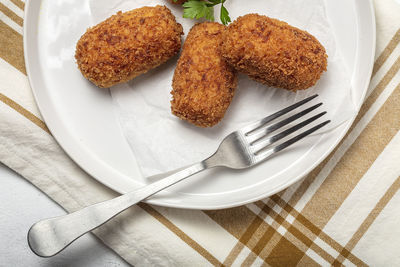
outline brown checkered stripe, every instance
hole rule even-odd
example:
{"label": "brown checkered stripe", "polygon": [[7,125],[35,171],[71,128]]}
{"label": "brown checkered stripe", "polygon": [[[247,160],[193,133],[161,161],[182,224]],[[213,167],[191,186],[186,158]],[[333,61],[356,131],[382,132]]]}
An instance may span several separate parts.
{"label": "brown checkered stripe", "polygon": [[[26,73],[23,52],[23,40],[21,35],[15,31],[2,21],[0,19],[0,45],[1,43],[0,50],[0,57],[12,65],[21,72],[26,75]],[[10,9],[9,12],[13,12]]]}
{"label": "brown checkered stripe", "polygon": [[[340,158],[337,158],[337,150],[343,147],[343,143],[380,95],[399,70],[400,66],[400,58],[398,58],[381,80],[363,105],[355,121],[348,134],[327,159],[322,162],[299,186],[287,203],[281,197],[283,192],[256,204],[261,211],[257,214],[259,218],[265,218],[267,214],[273,218],[274,222],[270,227],[261,227],[262,223],[257,220],[253,221],[239,239],[238,243],[227,258],[224,263],[232,264],[245,245],[249,247],[253,253],[249,254],[243,264],[247,266],[252,264],[257,256],[261,257],[267,263],[271,265],[295,265],[309,262],[309,258],[304,253],[310,248],[330,263],[335,264],[342,263],[346,258],[356,265],[365,265],[362,261],[350,253],[360,238],[360,233],[366,232],[366,225],[370,225],[377,214],[371,215],[351,240],[344,248],[332,239],[321,230],[336,211],[377,157],[383,150],[400,128],[400,117],[398,105],[400,98],[400,90],[398,86],[376,115],[363,130],[356,141],[347,149],[347,153]],[[294,207],[319,175],[325,175],[329,172],[323,183],[318,190],[300,213]],[[375,63],[373,72],[374,76],[400,42],[400,30],[398,30]],[[326,255],[313,241],[317,236],[341,254],[337,259]],[[380,212],[398,187],[398,182],[396,182],[372,212]],[[287,242],[296,243],[292,236],[297,236],[307,247],[300,252]],[[269,228],[276,228],[281,226],[287,228],[287,233],[283,236]],[[326,170],[327,162],[335,162],[332,170]],[[285,221],[290,214],[296,219],[291,223]],[[282,210],[278,213],[273,210],[275,206]],[[299,230],[308,238],[303,238]],[[381,135],[377,138],[376,133]]]}

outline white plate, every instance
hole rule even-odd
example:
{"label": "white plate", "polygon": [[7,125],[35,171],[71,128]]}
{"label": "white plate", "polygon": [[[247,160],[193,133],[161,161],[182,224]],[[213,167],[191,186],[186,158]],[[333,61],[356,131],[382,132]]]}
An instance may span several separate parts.
{"label": "white plate", "polygon": [[[141,176],[134,156],[123,134],[117,118],[113,110],[113,103],[108,90],[100,90],[89,83],[83,81],[71,55],[82,30],[92,25],[88,0],[81,1],[75,0],[63,1],[59,0],[35,1],[27,1],[25,10],[24,39],[25,59],[28,76],[40,110],[45,121],[55,138],[76,163],[100,182],[121,193],[143,186],[147,181]],[[280,191],[302,178],[320,163],[333,149],[344,136],[354,119],[354,117],[334,130],[333,134],[323,135],[323,144],[320,136],[309,138],[305,145],[306,149],[293,150],[284,157],[273,158],[274,164],[262,164],[254,168],[253,172],[224,170],[213,170],[200,178],[194,177],[169,191],[153,197],[146,202],[158,205],[181,208],[204,209],[216,209],[232,207],[255,201]],[[337,47],[344,55],[347,67],[352,73],[352,85],[357,93],[359,108],[366,93],[373,65],[375,46],[375,22],[372,1],[326,0],[327,15],[337,39]],[[246,180],[237,178],[246,172]]]}

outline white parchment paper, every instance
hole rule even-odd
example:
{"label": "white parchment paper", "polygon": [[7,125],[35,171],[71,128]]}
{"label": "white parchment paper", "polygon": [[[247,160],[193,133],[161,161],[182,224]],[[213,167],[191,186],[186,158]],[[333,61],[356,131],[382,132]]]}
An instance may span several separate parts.
{"label": "white parchment paper", "polygon": [[[239,81],[236,94],[222,122],[213,128],[202,129],[183,121],[172,115],[170,111],[171,89],[172,78],[178,56],[158,68],[136,78],[128,83],[116,86],[110,89],[111,94],[115,103],[116,112],[119,117],[123,131],[136,157],[143,175],[148,176],[180,167],[201,160],[214,152],[225,135],[250,122],[261,118],[310,95],[318,93],[329,118],[333,121],[325,131],[332,129],[354,116],[356,112],[356,105],[352,99],[352,89],[350,81],[351,74],[348,70],[336,46],[335,38],[326,16],[324,0],[227,0],[226,5],[233,21],[239,16],[249,13],[257,13],[262,14],[285,21],[292,25],[305,30],[314,35],[325,46],[328,56],[328,70],[314,87],[307,90],[294,93],[281,89],[269,88],[251,80],[244,75],[239,75]],[[177,18],[178,22],[182,24],[186,35],[195,22],[189,19],[182,19],[182,7],[171,4],[165,0],[92,0],[90,4],[94,24],[98,23],[120,10],[125,11],[144,6],[167,5]],[[217,19],[219,10],[214,10]]]}

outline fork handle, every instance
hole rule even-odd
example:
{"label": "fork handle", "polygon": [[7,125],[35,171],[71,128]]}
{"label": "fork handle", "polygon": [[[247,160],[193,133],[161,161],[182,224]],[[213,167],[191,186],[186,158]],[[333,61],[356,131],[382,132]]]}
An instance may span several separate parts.
{"label": "fork handle", "polygon": [[44,257],[49,257],[53,256],[61,251],[81,236],[105,223],[123,211],[143,200],[172,185],[177,183],[207,168],[206,162],[201,162],[188,167],[147,186],[120,196],[113,199],[95,204],[66,215],[43,220],[36,223],[31,227],[28,233],[28,242],[32,251],[39,256]]}

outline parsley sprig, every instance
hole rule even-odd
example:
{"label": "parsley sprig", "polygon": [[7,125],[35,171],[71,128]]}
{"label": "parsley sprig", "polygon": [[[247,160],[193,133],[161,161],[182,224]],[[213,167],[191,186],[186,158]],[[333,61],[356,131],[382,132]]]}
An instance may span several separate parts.
{"label": "parsley sprig", "polygon": [[189,0],[183,4],[184,10],[183,17],[188,18],[195,19],[204,18],[211,21],[215,21],[214,14],[214,6],[221,4],[220,19],[223,24],[226,25],[231,22],[231,18],[229,17],[229,13],[224,4],[226,0]]}

